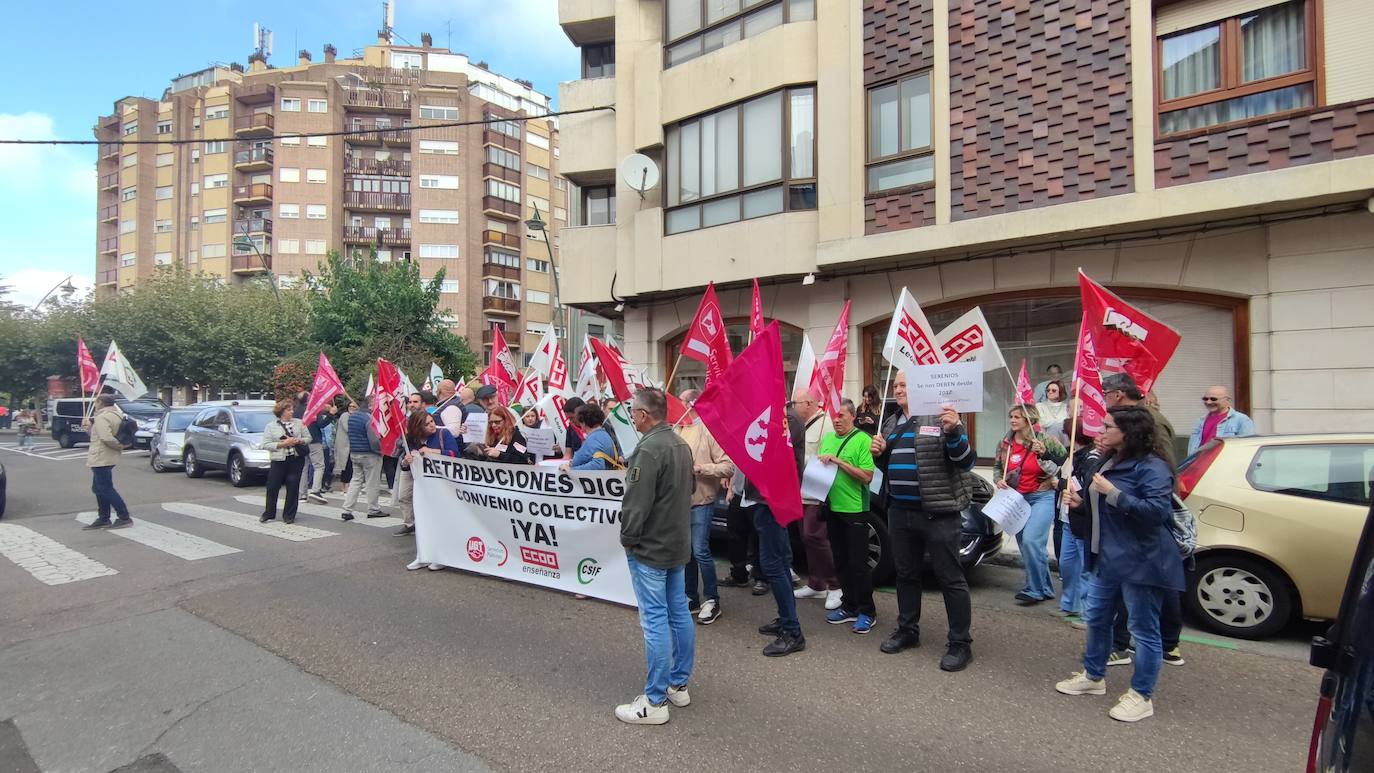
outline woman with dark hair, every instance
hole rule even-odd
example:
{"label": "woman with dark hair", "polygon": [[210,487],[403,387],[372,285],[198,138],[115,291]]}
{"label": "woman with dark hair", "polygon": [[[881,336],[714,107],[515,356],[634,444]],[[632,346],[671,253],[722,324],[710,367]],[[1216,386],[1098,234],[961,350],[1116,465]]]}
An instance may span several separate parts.
{"label": "woman with dark hair", "polygon": [[264,429],[259,448],[270,452],[270,467],[267,480],[265,509],[260,518],[260,522],[275,520],[277,513],[277,503],[284,483],[286,487],[286,499],[282,514],[284,523],[290,524],[294,522],[298,507],[300,482],[306,459],[306,448],[310,440],[309,431],[300,420],[294,418],[295,404],[289,397],[277,401],[272,411],[278,420],[270,423]]}
{"label": "woman with dark hair", "polygon": [[577,410],[574,421],[584,434],[582,444],[571,460],[562,466],[566,469],[581,471],[590,471],[614,469],[619,464],[620,454],[619,447],[613,435],[610,427],[606,425],[606,416],[602,409],[594,404],[585,404]]}
{"label": "woman with dark hair", "polygon": [[1068,437],[1063,430],[1064,423],[1069,417],[1068,408],[1070,404],[1065,388],[1060,381],[1050,381],[1045,385],[1044,400],[1037,403],[1036,409],[1040,416],[1040,421],[1046,432],[1064,444],[1068,444]]}
{"label": "woman with dark hair", "polygon": [[1129,628],[1136,645],[1135,668],[1130,687],[1108,714],[1119,721],[1135,722],[1153,715],[1152,697],[1163,660],[1160,619],[1165,594],[1184,590],[1184,570],[1170,527],[1175,479],[1164,442],[1151,415],[1144,407],[1112,407],[1104,420],[1104,430],[1097,442],[1106,457],[1085,491],[1071,489],[1064,494],[1072,512],[1088,516],[1086,605],[1087,643],[1083,658],[1084,669],[1056,685],[1058,691],[1067,695],[1106,694],[1105,673],[1113,640],[1112,629],[1118,595],[1122,596],[1129,611]]}
{"label": "woman with dark hair", "polygon": [[[1086,591],[1085,556],[1089,527],[1085,514],[1059,507],[1059,515],[1055,524],[1055,539],[1062,590],[1057,614],[1067,619],[1072,626],[1080,630],[1086,630],[1087,626],[1082,619]],[[1066,479],[1060,482],[1061,493],[1073,485],[1080,491],[1087,487],[1102,461],[1103,453],[1097,446],[1094,439],[1084,433],[1081,417],[1074,435],[1074,450],[1072,456],[1072,482]],[[1061,430],[1067,436],[1072,419],[1065,419],[1061,424]]]}
{"label": "woman with dark hair", "polygon": [[[418,457],[428,455],[443,455],[457,458],[462,451],[457,439],[445,428],[436,425],[433,415],[424,410],[413,412],[407,419],[405,432],[406,446],[410,451],[402,456],[399,463],[402,470],[411,471],[412,465],[420,463]],[[413,496],[414,473],[410,472],[407,477],[412,483],[399,493],[405,500],[403,508],[406,519],[403,527],[394,536],[407,536],[415,533],[414,511],[410,501]],[[422,565],[417,563],[412,569]]]}
{"label": "woman with dark hair", "polygon": [[533,456],[527,452],[524,438],[517,428],[517,421],[513,413],[505,406],[497,405],[488,412],[487,428],[482,456],[482,460],[513,464],[533,464]]}
{"label": "woman with dark hair", "polygon": [[862,391],[862,400],[855,417],[855,427],[871,435],[877,434],[878,428],[878,420],[882,407],[878,392],[872,384],[865,386]]}
{"label": "woman with dark hair", "polygon": [[562,445],[562,455],[565,460],[571,460],[584,441],[584,434],[577,424],[575,418],[577,410],[585,404],[582,398],[574,396],[565,401],[562,408],[567,424],[567,429]]}
{"label": "woman with dark hair", "polygon": [[1031,606],[1055,597],[1049,566],[1048,544],[1055,517],[1054,505],[1058,470],[1069,455],[1060,442],[1037,428],[1039,417],[1034,407],[1026,405],[1015,405],[1009,411],[1010,432],[999,444],[993,468],[993,476],[999,489],[1013,489],[1023,496],[1031,508],[1031,517],[1016,536],[1025,575],[1025,585],[1015,596],[1017,604]]}

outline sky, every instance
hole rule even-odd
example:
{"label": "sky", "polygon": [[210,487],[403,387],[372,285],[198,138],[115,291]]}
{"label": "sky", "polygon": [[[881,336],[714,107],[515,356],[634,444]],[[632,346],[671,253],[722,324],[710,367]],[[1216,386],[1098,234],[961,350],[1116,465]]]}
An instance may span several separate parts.
{"label": "sky", "polygon": [[[8,4],[9,49],[0,68],[0,139],[90,139],[98,116],[111,114],[115,100],[131,95],[158,99],[175,75],[198,71],[212,63],[247,62],[255,21],[274,31],[274,54],[268,63],[294,65],[298,49],[309,49],[318,63],[325,43],[334,43],[341,58],[375,42],[382,17],[382,0],[283,0],[277,3],[217,0],[131,0],[122,4],[100,0],[70,0],[61,3],[14,0]],[[0,224],[5,246],[0,252],[0,284],[10,287],[12,301],[33,304],[70,274],[79,288],[92,287],[96,253],[96,146],[0,146]],[[557,99],[558,83],[579,77],[578,54],[557,24],[557,0],[396,0],[396,42],[419,44],[421,32],[431,32],[435,45],[487,61],[494,72],[532,81],[536,89]]]}

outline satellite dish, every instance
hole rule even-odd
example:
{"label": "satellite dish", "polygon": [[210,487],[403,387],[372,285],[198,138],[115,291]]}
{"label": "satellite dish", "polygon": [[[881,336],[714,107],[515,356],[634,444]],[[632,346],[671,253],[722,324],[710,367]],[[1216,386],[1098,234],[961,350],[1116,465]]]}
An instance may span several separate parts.
{"label": "satellite dish", "polygon": [[655,162],[644,154],[634,153],[625,158],[620,165],[621,175],[627,186],[634,190],[643,198],[646,191],[654,188],[658,185],[660,178],[659,170]]}

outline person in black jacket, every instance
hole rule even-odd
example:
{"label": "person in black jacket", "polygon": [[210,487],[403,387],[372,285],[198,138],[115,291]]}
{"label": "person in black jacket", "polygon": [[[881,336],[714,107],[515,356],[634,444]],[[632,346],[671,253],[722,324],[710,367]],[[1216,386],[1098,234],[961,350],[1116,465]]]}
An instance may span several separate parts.
{"label": "person in black jacket", "polygon": [[[338,410],[332,400],[314,417],[306,424],[309,434],[308,455],[309,473],[307,491],[300,497],[321,504],[326,503],[323,493],[326,474],[326,466],[322,431],[335,420]],[[311,395],[309,391],[302,391],[297,396],[293,414],[304,420],[306,411]]]}
{"label": "person in black jacket", "polygon": [[[752,516],[759,542],[759,562],[777,606],[777,619],[758,628],[760,634],[777,637],[762,650],[765,656],[776,657],[788,655],[805,649],[805,639],[797,616],[796,603],[791,579],[792,555],[788,529],[778,524],[771,509],[754,484],[745,479],[741,507]],[[804,467],[805,431],[802,419],[791,411],[787,412],[787,425],[799,478]]]}
{"label": "person in black jacket", "polygon": [[894,556],[899,615],[897,628],[879,648],[890,655],[919,645],[922,559],[928,551],[933,571],[942,589],[949,629],[947,651],[939,663],[943,671],[961,671],[971,660],[971,598],[958,556],[962,511],[971,500],[971,485],[968,476],[976,457],[958,413],[947,407],[937,416],[908,416],[905,375],[899,372],[894,381],[894,394],[902,413],[890,417],[870,446],[876,463],[885,476],[882,491],[887,507],[888,528]]}
{"label": "person in black jacket", "polygon": [[507,407],[498,405],[488,412],[487,430],[480,460],[514,464],[534,464],[533,454],[528,453],[523,436],[518,429],[518,423],[513,414]]}

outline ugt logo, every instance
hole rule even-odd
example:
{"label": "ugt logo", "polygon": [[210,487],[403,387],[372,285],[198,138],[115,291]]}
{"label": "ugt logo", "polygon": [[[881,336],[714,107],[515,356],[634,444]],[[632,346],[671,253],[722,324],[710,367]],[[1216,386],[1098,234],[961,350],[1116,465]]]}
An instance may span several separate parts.
{"label": "ugt logo", "polygon": [[473,536],[467,541],[466,550],[469,557],[474,563],[481,563],[486,555],[486,548],[485,544],[479,537]]}

